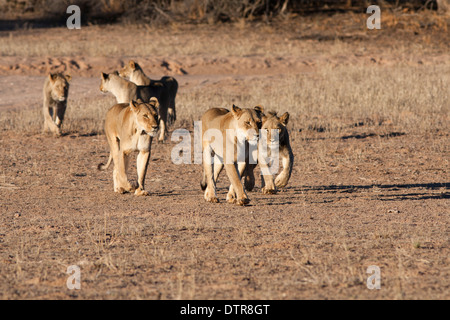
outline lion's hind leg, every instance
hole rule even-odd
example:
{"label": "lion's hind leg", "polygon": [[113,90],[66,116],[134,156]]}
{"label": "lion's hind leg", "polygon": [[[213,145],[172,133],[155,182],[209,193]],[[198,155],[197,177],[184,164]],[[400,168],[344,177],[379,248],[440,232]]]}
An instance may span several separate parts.
{"label": "lion's hind leg", "polygon": [[203,183],[206,182],[206,185],[204,197],[206,201],[214,203],[218,203],[219,201],[216,194],[216,186],[213,175],[213,159],[211,147],[208,145],[203,151],[203,164],[204,176],[202,184],[203,189]]}
{"label": "lion's hind leg", "polygon": [[245,169],[243,174],[244,176],[244,180],[245,190],[247,191],[251,191],[254,189],[255,183],[254,169],[256,168],[256,164],[248,164]]}

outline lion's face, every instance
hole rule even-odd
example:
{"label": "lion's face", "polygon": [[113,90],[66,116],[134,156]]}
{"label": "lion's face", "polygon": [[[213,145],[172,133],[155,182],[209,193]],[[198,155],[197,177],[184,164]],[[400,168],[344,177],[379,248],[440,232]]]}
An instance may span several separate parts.
{"label": "lion's face", "polygon": [[109,74],[103,73],[102,72],[101,78],[100,91],[103,93],[107,93],[108,91],[108,85],[110,80],[109,78]]}
{"label": "lion's face", "polygon": [[124,78],[130,78],[132,74],[136,69],[136,63],[133,61],[129,61],[129,63],[124,66],[119,72],[119,75]]}
{"label": "lion's face", "polygon": [[101,81],[100,90],[102,93],[106,93],[110,91],[111,89],[111,84],[115,79],[119,77],[119,73],[117,71],[115,72],[110,74],[102,73],[101,76]]}
{"label": "lion's face", "polygon": [[237,136],[240,141],[246,140],[250,143],[256,143],[258,139],[259,135],[258,119],[257,114],[254,110],[248,109],[242,109],[238,107],[233,105],[232,109],[232,113],[234,117],[237,121]]}
{"label": "lion's face", "polygon": [[63,76],[65,75],[59,74],[50,74],[49,77],[51,85],[52,90],[51,91],[51,95],[53,100],[62,102],[66,101],[68,95],[69,85],[69,81],[71,80],[71,76],[69,75]]}
{"label": "lion's face", "polygon": [[141,131],[141,134],[147,134],[152,137],[155,137],[159,128],[158,114],[157,109],[159,105],[157,98],[152,98],[149,103],[144,103],[140,101],[138,102],[130,101],[130,107],[133,112],[135,116],[137,126],[139,131]]}
{"label": "lion's face", "polygon": [[262,131],[262,135],[267,137],[267,143],[273,145],[277,145],[282,139],[284,135],[289,118],[289,113],[286,113],[279,117],[275,113],[271,113],[267,116],[263,116],[263,122],[261,130]]}

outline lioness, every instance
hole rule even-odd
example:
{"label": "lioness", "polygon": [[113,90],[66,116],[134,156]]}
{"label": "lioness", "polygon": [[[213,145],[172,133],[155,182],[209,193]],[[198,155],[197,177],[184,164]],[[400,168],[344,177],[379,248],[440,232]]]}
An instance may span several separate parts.
{"label": "lioness", "polygon": [[[267,194],[270,193],[276,193],[277,189],[281,189],[286,186],[290,178],[292,172],[294,157],[290,144],[287,126],[289,119],[289,113],[287,112],[280,117],[279,118],[275,112],[269,112],[268,115],[262,115],[261,139],[266,134],[269,154],[270,156],[270,147],[278,147],[279,153],[283,168],[279,175],[274,179],[273,175],[269,174],[263,174],[263,172],[269,172],[262,169],[261,177],[262,183],[262,192]],[[248,164],[244,172],[245,178],[245,187],[247,191],[251,191],[255,184],[255,180],[253,171],[256,165],[254,164]],[[258,158],[260,167],[268,170],[267,163]],[[272,130],[278,130],[278,142],[272,135]]]}
{"label": "lioness", "polygon": [[[110,108],[106,115],[105,126],[105,132],[110,148],[110,154],[109,159],[106,165],[102,164],[97,165],[99,170],[105,170],[110,166],[112,159],[114,162],[114,169],[113,173],[114,187],[114,191],[119,193],[132,192],[139,196],[146,196],[150,194],[144,188],[144,183],[150,156],[152,140],[155,137],[158,130],[158,102],[156,98],[151,98],[149,103],[131,101],[130,103],[118,104]],[[129,154],[135,151],[139,151],[137,158],[137,163],[138,185],[137,189],[131,185],[127,178],[128,158]]]}
{"label": "lioness", "polygon": [[[244,150],[246,143],[256,144],[258,140],[258,127],[255,112],[251,109],[242,109],[234,105],[230,111],[223,108],[213,108],[205,112],[202,118],[202,141],[203,163],[203,179],[201,183],[201,187],[205,192],[204,197],[207,202],[219,202],[216,193],[216,182],[219,174],[224,166],[231,184],[227,197],[228,202],[237,204],[242,206],[248,204],[250,201],[245,191],[241,181],[241,176],[245,168],[245,160],[238,163],[238,157],[237,150]],[[210,140],[210,134],[215,138]],[[227,146],[233,149],[227,151]],[[256,107],[255,110],[260,110],[260,107]]]}
{"label": "lioness", "polygon": [[49,131],[58,136],[61,136],[61,128],[67,105],[67,101],[69,89],[69,83],[71,79],[71,75],[64,75],[60,73],[56,73],[52,74],[49,74],[45,81],[43,91],[43,104],[44,126],[43,131],[45,132]]}
{"label": "lioness", "polygon": [[118,71],[110,74],[102,73],[101,76],[101,81],[100,90],[104,93],[110,92],[115,96],[118,103],[128,103],[131,101],[140,99],[144,102],[150,101],[150,98],[155,97],[158,99],[160,106],[158,110],[160,119],[160,135],[158,140],[161,142],[165,140],[167,118],[168,104],[169,101],[167,93],[164,91],[164,87],[162,83],[156,83],[145,86],[139,86],[119,76]]}
{"label": "lioness", "polygon": [[176,120],[176,115],[175,100],[178,89],[178,83],[176,79],[172,77],[166,76],[163,77],[159,80],[153,80],[146,76],[146,75],[138,63],[132,60],[119,71],[120,76],[128,79],[135,84],[140,86],[144,86],[153,84],[158,83],[162,83],[169,99],[168,106],[168,119],[171,124]]}

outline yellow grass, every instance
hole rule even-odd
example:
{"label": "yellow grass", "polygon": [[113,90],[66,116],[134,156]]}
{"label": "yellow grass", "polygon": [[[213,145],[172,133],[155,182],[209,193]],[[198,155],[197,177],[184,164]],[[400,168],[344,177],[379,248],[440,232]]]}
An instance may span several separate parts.
{"label": "yellow grass", "polygon": [[[232,103],[244,107],[250,107],[261,104],[268,110],[273,110],[280,113],[288,111],[291,115],[290,129],[294,132],[313,132],[317,131],[335,135],[357,124],[377,128],[385,131],[412,132],[430,132],[447,129],[449,124],[449,100],[450,66],[436,67],[398,65],[394,67],[359,66],[321,67],[317,73],[291,74],[281,79],[256,78],[249,81],[239,80],[242,91],[238,93],[230,90],[219,90],[215,87],[203,87],[178,94],[177,103],[178,120],[173,128],[182,127],[191,128],[194,121],[199,120],[204,111],[212,107],[230,107]],[[103,133],[103,120],[106,110],[115,103],[113,97],[109,95],[98,99],[84,99],[70,98],[64,127],[67,132],[85,134]],[[2,112],[0,119],[0,126],[5,130],[17,130],[33,133],[40,132],[42,119],[40,107],[37,109]]]}

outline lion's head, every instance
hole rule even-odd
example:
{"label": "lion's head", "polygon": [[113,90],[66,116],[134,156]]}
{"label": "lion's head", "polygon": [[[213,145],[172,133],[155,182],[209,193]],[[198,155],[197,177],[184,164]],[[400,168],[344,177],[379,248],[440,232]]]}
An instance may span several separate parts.
{"label": "lion's head", "polygon": [[251,143],[256,143],[258,139],[259,135],[259,127],[261,120],[260,115],[263,111],[262,107],[258,106],[253,109],[242,109],[234,105],[232,106],[231,112],[234,118],[237,122],[237,136],[240,141],[246,140]]}
{"label": "lion's head", "polygon": [[[286,127],[288,123],[289,119],[289,112],[284,113],[281,117],[278,117],[276,112],[269,112],[268,115],[264,115],[262,118],[262,128],[261,126],[262,135],[266,135],[268,144],[277,144],[282,141],[286,132]],[[276,138],[278,134],[278,139]]]}
{"label": "lion's head", "polygon": [[49,81],[51,85],[51,95],[53,100],[62,102],[67,100],[68,93],[69,87],[69,83],[71,79],[71,75],[64,75],[60,73],[55,73],[53,74],[49,74]]}
{"label": "lion's head", "polygon": [[116,71],[110,74],[104,73],[101,74],[101,81],[100,90],[102,93],[106,93],[111,91],[113,84],[117,82],[114,80],[118,80],[119,77],[120,79],[119,73]]}
{"label": "lion's head", "polygon": [[119,75],[124,78],[130,78],[135,71],[141,69],[139,65],[135,61],[131,60],[130,60],[128,64],[124,64],[126,65],[119,71]]}
{"label": "lion's head", "polygon": [[130,108],[134,114],[137,127],[138,130],[141,131],[141,134],[147,134],[152,137],[155,137],[159,128],[158,113],[157,108],[158,110],[159,104],[157,98],[153,97],[147,104],[139,100],[137,102],[133,101],[130,102]]}

